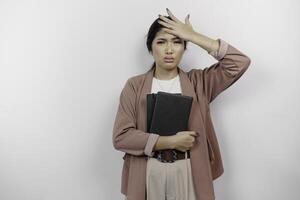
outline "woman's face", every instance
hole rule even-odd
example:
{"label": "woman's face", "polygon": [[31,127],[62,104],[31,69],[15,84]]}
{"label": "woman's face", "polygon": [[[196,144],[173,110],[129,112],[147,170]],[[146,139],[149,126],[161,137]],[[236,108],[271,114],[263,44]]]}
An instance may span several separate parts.
{"label": "woman's face", "polygon": [[176,68],[180,61],[184,52],[184,41],[180,38],[174,35],[167,33],[161,29],[156,35],[152,43],[152,54],[156,63],[156,66],[160,67],[164,69],[168,70]]}

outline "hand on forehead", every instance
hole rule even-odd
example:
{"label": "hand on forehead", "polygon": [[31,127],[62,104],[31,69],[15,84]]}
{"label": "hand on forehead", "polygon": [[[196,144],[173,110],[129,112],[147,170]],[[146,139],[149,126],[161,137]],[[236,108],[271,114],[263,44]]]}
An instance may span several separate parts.
{"label": "hand on forehead", "polygon": [[173,37],[177,37],[175,38],[181,39],[181,38],[174,34],[166,32],[166,28],[162,28],[157,34],[157,36],[166,36],[169,37],[167,36]]}

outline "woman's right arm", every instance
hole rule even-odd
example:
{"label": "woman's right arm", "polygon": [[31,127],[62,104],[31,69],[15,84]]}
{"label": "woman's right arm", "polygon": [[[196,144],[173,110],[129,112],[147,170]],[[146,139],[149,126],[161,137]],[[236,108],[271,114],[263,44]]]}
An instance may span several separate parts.
{"label": "woman's right arm", "polygon": [[153,150],[157,151],[155,150],[172,149],[176,148],[175,147],[175,143],[174,138],[173,136],[159,136],[159,137],[153,149]]}
{"label": "woman's right arm", "polygon": [[138,156],[143,155],[153,156],[154,152],[152,151],[167,149],[174,149],[183,150],[188,149],[193,141],[193,139],[191,139],[190,132],[185,131],[180,134],[175,135],[171,136],[161,136],[157,134],[153,133],[148,133],[143,131],[136,128],[136,101],[136,95],[134,87],[134,83],[133,85],[130,78],[126,83],[120,95],[118,111],[117,112],[113,129],[113,145],[115,149],[126,153]]}
{"label": "woman's right arm", "polygon": [[197,138],[197,135],[195,131],[179,131],[181,132],[177,132],[176,135],[168,136],[160,136],[154,148],[155,150],[168,149],[177,149],[177,150],[185,152],[187,150],[192,149],[190,148],[194,145],[195,139],[196,136]]}
{"label": "woman's right arm", "polygon": [[145,132],[136,128],[136,94],[134,86],[135,84],[132,83],[133,79],[128,79],[126,83],[121,92],[119,100],[119,105],[114,124],[112,140],[113,140],[113,145],[116,150],[122,151],[126,153],[138,156],[141,155],[145,155],[152,156],[154,150],[165,149],[169,149],[172,142],[168,136],[164,137],[159,136],[158,134]]}

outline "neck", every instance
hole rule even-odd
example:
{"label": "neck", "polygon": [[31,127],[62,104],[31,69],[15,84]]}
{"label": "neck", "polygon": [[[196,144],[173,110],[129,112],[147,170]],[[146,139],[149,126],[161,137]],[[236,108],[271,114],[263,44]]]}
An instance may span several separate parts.
{"label": "neck", "polygon": [[172,79],[179,74],[179,70],[178,67],[177,67],[173,69],[167,70],[169,69],[164,69],[160,67],[159,68],[156,64],[154,71],[154,77],[161,80],[168,80]]}

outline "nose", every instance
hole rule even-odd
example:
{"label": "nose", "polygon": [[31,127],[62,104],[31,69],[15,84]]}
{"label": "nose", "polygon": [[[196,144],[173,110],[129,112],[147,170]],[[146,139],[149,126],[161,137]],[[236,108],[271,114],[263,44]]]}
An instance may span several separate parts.
{"label": "nose", "polygon": [[173,48],[172,43],[168,43],[166,47],[166,52],[169,53],[173,53]]}

